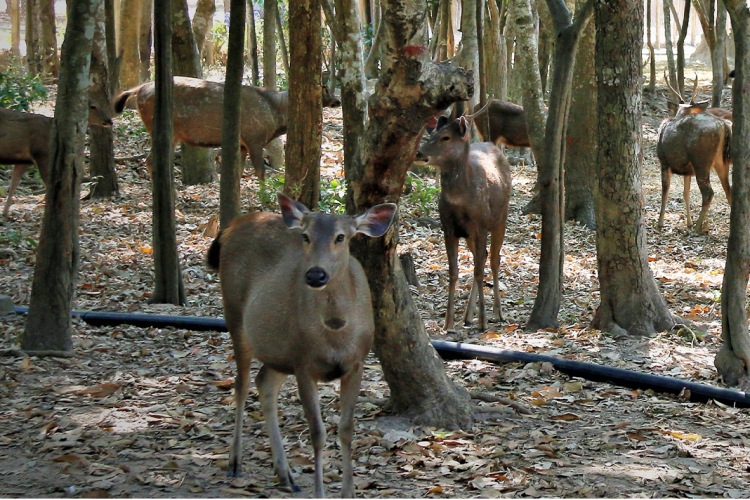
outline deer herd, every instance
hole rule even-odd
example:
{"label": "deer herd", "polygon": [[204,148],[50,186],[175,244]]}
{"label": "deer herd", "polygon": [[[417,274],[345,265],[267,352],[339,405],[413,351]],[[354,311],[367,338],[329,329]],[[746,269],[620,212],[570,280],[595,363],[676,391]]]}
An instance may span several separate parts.
{"label": "deer herd", "polygon": [[[227,471],[229,478],[242,475],[242,432],[244,408],[250,385],[250,363],[253,358],[263,363],[255,380],[272,448],[273,467],[281,483],[299,492],[286,459],[277,416],[279,389],[288,375],[295,375],[314,451],[314,495],[323,496],[322,458],[326,432],[319,409],[317,382],[341,379],[341,419],[338,427],[341,444],[343,498],[354,496],[351,453],[354,411],[365,361],[374,337],[374,322],[369,287],[361,264],[349,254],[349,241],[356,233],[371,237],[383,237],[397,218],[397,205],[381,204],[356,217],[310,212],[305,206],[279,193],[280,215],[257,211],[238,217],[220,232],[208,251],[207,262],[220,276],[225,318],[232,340],[237,369],[235,425]],[[476,309],[480,331],[488,327],[483,288],[488,238],[493,287],[493,313],[502,322],[498,275],[511,193],[511,169],[499,145],[524,148],[530,145],[523,107],[508,102],[493,99],[470,115],[429,121],[417,156],[438,168],[441,181],[439,212],[449,264],[449,287],[445,329],[454,328],[459,238],[464,238],[474,259],[473,279],[463,324],[470,327]],[[662,228],[672,173],[683,176],[687,226],[692,226],[689,199],[690,178],[695,175],[702,195],[702,207],[696,227],[702,230],[713,195],[709,173],[714,169],[731,204],[731,192],[727,177],[731,159],[732,111],[707,107],[708,102],[694,102],[699,90],[697,76],[689,103],[667,83],[675,99],[667,102],[674,115],[664,120],[659,128],[657,150],[662,176],[662,199],[658,228]],[[0,164],[14,164],[3,215],[7,219],[12,197],[22,175],[32,165],[36,165],[46,186],[49,182],[49,144],[52,118],[0,108]],[[223,84],[176,76],[174,80],[174,141],[201,147],[220,147],[223,112]],[[241,97],[241,150],[249,156],[258,177],[264,179],[262,147],[287,131],[288,93],[243,85]],[[114,111],[120,114],[128,103],[134,106],[151,135],[154,110],[154,83],[146,83],[121,93],[114,101]],[[111,126],[110,106],[91,95],[89,124]],[[324,106],[341,106],[324,85],[321,89]],[[485,142],[471,143],[473,129]]]}

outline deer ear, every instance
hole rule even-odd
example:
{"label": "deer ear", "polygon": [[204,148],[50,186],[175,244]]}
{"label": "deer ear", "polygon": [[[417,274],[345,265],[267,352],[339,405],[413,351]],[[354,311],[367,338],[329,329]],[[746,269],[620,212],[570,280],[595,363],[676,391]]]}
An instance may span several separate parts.
{"label": "deer ear", "polygon": [[680,106],[676,103],[670,100],[667,100],[667,105],[668,109],[674,112],[676,112],[679,107]]}
{"label": "deer ear", "polygon": [[427,122],[426,126],[426,130],[429,134],[430,133],[436,129],[438,123],[437,119],[433,118]]}
{"label": "deer ear", "polygon": [[710,101],[706,100],[708,101],[704,101],[696,103],[691,106],[692,108],[700,110],[701,112],[706,110],[707,109],[710,102]]}
{"label": "deer ear", "polygon": [[467,141],[470,139],[471,133],[472,122],[463,115],[459,120],[459,134],[462,138],[463,141]]}
{"label": "deer ear", "polygon": [[277,193],[277,196],[282,213],[284,223],[289,229],[301,227],[301,221],[304,215],[310,211],[302,204],[281,193]]}
{"label": "deer ear", "polygon": [[380,237],[386,233],[394,221],[398,206],[392,203],[376,205],[363,214],[356,216],[355,220],[356,232],[365,234],[371,237]]}
{"label": "deer ear", "polygon": [[438,130],[445,126],[448,122],[448,117],[444,116],[446,115],[441,115],[438,119],[434,130]]}

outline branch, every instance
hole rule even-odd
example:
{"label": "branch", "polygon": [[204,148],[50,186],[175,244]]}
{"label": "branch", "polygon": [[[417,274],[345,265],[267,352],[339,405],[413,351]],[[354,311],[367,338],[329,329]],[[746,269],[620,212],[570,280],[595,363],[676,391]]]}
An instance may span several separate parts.
{"label": "branch", "polygon": [[335,17],[334,8],[330,0],[319,0],[321,7],[324,12],[326,18],[333,32],[334,37],[336,42],[339,46],[341,45],[342,37],[341,29]]}
{"label": "branch", "polygon": [[594,0],[587,0],[585,4],[579,8],[576,12],[575,20],[572,28],[576,34],[580,33],[585,28],[593,13]]}
{"label": "branch", "polygon": [[546,0],[547,5],[550,12],[553,23],[555,34],[558,35],[564,30],[570,26],[572,16],[563,0]]}

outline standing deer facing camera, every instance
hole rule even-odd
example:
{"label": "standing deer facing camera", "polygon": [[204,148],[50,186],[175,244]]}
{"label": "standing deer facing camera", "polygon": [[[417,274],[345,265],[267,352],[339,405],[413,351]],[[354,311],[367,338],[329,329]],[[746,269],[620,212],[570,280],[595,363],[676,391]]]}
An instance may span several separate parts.
{"label": "standing deer facing camera", "polygon": [[314,450],[315,476],[315,496],[323,497],[322,452],[327,438],[318,403],[317,382],[341,378],[341,417],[339,425],[343,473],[342,496],[346,498],[354,495],[351,455],[354,407],[358,397],[364,362],[373,341],[374,325],[370,291],[362,266],[349,254],[349,240],[358,232],[374,238],[384,235],[393,222],[398,207],[393,204],[377,205],[358,217],[311,212],[301,204],[279,193],[282,215],[260,212],[246,214],[237,218],[219,234],[209,250],[207,258],[209,266],[219,270],[226,323],[231,335],[237,368],[235,391],[237,402],[234,431],[227,476],[241,476],[243,414],[248,391],[251,358],[256,358],[263,364],[255,380],[271,443],[274,469],[281,482],[299,493],[285,455],[277,417],[279,390],[288,375],[295,375]]}

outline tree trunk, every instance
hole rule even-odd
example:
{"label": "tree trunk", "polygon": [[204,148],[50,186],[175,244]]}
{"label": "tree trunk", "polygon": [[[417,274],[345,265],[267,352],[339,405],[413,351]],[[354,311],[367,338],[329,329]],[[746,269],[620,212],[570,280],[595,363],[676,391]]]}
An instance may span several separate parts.
{"label": "tree trunk", "polygon": [[724,66],[726,39],[726,25],[727,11],[723,0],[717,0],[717,16],[715,32],[716,34],[716,42],[712,52],[712,72],[713,76],[712,99],[711,107],[720,107],[722,94],[724,83]]}
{"label": "tree trunk", "polygon": [[120,25],[120,33],[118,51],[118,55],[121,59],[120,74],[120,90],[126,90],[138,85],[140,81],[140,28],[141,6],[142,0],[121,0]]}
{"label": "tree trunk", "polygon": [[289,115],[287,137],[287,159],[284,192],[309,207],[317,207],[320,196],[320,166],[322,131],[322,100],[320,91],[322,59],[321,12],[318,0],[290,0],[289,25],[291,56],[291,70],[289,74]]}
{"label": "tree trunk", "polygon": [[454,56],[454,46],[455,44],[453,36],[453,12],[452,10],[453,0],[440,0],[440,19],[441,17],[439,36],[439,41],[437,61],[445,60]]}
{"label": "tree trunk", "polygon": [[[375,78],[379,75],[378,62],[381,58],[382,50],[382,42],[383,36],[382,32],[383,28],[382,24],[379,24],[376,30],[374,38],[368,55],[365,61],[365,72],[366,78]],[[335,44],[332,52],[335,56]]]}
{"label": "tree trunk", "polygon": [[[88,196],[94,198],[112,197],[119,194],[119,189],[114,160],[113,134],[112,127],[104,127],[97,125],[90,125],[90,153],[89,168],[94,185]],[[90,68],[90,88],[105,96],[105,102],[111,102],[112,90],[113,83],[109,69],[109,61],[106,34],[106,25],[105,8],[98,9]]]}
{"label": "tree trunk", "polygon": [[83,164],[84,137],[88,115],[88,94],[89,70],[93,39],[92,35],[97,11],[102,5],[101,0],[78,0],[77,9],[70,9],[62,51],[63,66],[60,73],[58,94],[50,142],[50,180],[45,200],[44,215],[35,268],[28,317],[21,345],[23,350],[32,355],[36,351],[67,352],[72,350],[71,313],[79,260],[79,203],[80,181]]}
{"label": "tree trunk", "polygon": [[196,46],[199,55],[203,53],[204,45],[207,35],[213,23],[213,16],[216,10],[215,0],[198,0],[192,22],[192,27]]}
{"label": "tree trunk", "polygon": [[476,18],[476,5],[479,0],[462,0],[461,27],[462,37],[461,42],[462,46],[462,50],[458,57],[457,64],[466,69],[474,72],[474,90],[471,98],[469,101],[469,110],[473,110],[476,105],[479,101],[480,95],[479,61],[478,50],[478,44]]}
{"label": "tree trunk", "polygon": [[[567,132],[567,144],[565,162],[565,220],[575,220],[592,229],[596,227],[594,211],[593,191],[595,184],[597,152],[597,110],[595,69],[594,62],[595,36],[595,25],[593,18],[581,33],[576,55]],[[584,1],[578,0],[576,13]]]}
{"label": "tree trunk", "polygon": [[500,16],[495,0],[486,0],[487,9],[485,15],[484,43],[485,51],[485,68],[495,68],[491,71],[487,71],[486,76],[487,92],[490,99],[500,99],[505,100],[507,95],[507,82],[505,44]]}
{"label": "tree trunk", "polygon": [[[190,21],[187,0],[172,0],[172,55],[174,63],[174,75],[179,76],[185,76],[197,78],[203,78],[199,55]],[[202,148],[181,144],[182,179],[183,185],[191,185],[208,184],[214,180],[214,169],[211,161],[212,149]]]}
{"label": "tree trunk", "polygon": [[139,43],[140,73],[140,81],[143,82],[150,80],[150,67],[152,40],[153,33],[152,26],[152,0],[141,0],[141,13]]}
{"label": "tree trunk", "polygon": [[677,81],[679,90],[681,95],[684,95],[684,79],[685,61],[684,46],[688,31],[690,15],[691,0],[685,0],[685,7],[678,41],[677,48],[678,52],[677,59]]}
{"label": "tree trunk", "polygon": [[29,73],[31,76],[43,75],[43,68],[41,50],[41,4],[42,0],[26,0],[26,29],[25,33],[26,49],[26,60]]}
{"label": "tree trunk", "polygon": [[667,60],[670,82],[673,88],[677,88],[677,77],[673,51],[672,39],[671,34],[672,30],[671,19],[671,15],[669,6],[670,2],[669,0],[663,0],[663,10],[665,33],[665,43]]}
{"label": "tree trunk", "polygon": [[750,112],[745,100],[750,89],[750,14],[743,0],[724,0],[731,19],[736,51],[735,68],[735,77],[733,85],[733,136],[731,145],[733,162],[732,203],[730,218],[730,229],[724,278],[721,297],[722,327],[723,345],[714,361],[717,371],[728,385],[741,385],[746,392],[750,375],[750,336],[748,332],[746,306],[746,293],[750,268],[750,140]]}
{"label": "tree trunk", "polygon": [[289,71],[289,56],[284,35],[283,26],[280,14],[280,11],[277,7],[276,12],[276,23],[277,33],[279,44],[281,49],[282,61],[285,73],[288,75]]}
{"label": "tree trunk", "polygon": [[484,0],[476,0],[476,7],[475,16],[477,39],[478,72],[477,76],[479,81],[479,97],[476,102],[483,107],[486,102],[487,97],[486,72],[484,62],[484,47],[483,43],[484,37],[483,33],[484,25]]}
{"label": "tree trunk", "polygon": [[115,0],[104,0],[105,22],[105,33],[107,56],[107,65],[109,76],[109,84],[110,96],[114,96],[118,94],[119,88],[119,74],[121,61],[117,56],[117,28],[116,17],[117,9],[115,4]]}
{"label": "tree trunk", "polygon": [[59,64],[57,50],[56,28],[54,6],[54,0],[41,0],[41,46],[42,70],[45,75],[50,75],[56,80],[59,75]]}
{"label": "tree trunk", "polygon": [[155,0],[154,7],[155,96],[152,141],[152,153],[153,163],[152,180],[153,202],[153,246],[155,290],[148,303],[166,303],[184,306],[186,299],[177,248],[175,218],[173,156],[173,115],[174,93],[172,69],[172,0]]}
{"label": "tree trunk", "polygon": [[20,9],[19,0],[9,0],[9,3],[11,11],[11,52],[15,57],[20,57]]}
{"label": "tree trunk", "polygon": [[259,86],[260,85],[259,66],[257,44],[257,39],[254,10],[253,0],[248,0],[247,25],[248,23],[247,45],[247,49],[249,61],[246,60],[246,64],[251,64],[252,85]]}
{"label": "tree trunk", "polygon": [[598,141],[597,162],[599,186],[595,193],[595,203],[597,234],[597,255],[601,302],[593,320],[593,327],[616,335],[629,334],[646,334],[671,328],[676,322],[659,293],[648,262],[642,190],[641,105],[641,56],[643,11],[641,6],[628,0],[602,0],[595,3],[596,39],[596,54],[595,59],[598,94]]}
{"label": "tree trunk", "polygon": [[[381,22],[385,23],[384,52],[380,80],[369,103],[369,118],[364,134],[357,137],[345,131],[345,150],[356,152],[345,157],[347,181],[347,212],[356,213],[384,201],[398,202],[408,169],[412,162],[425,123],[453,102],[469,99],[475,84],[465,70],[451,65],[430,63],[426,41],[425,2],[412,0],[383,0]],[[352,254],[363,264],[372,293],[376,328],[374,349],[382,364],[384,375],[389,385],[391,410],[412,419],[415,423],[443,428],[469,427],[472,413],[467,392],[455,386],[446,375],[441,361],[430,344],[404,278],[397,254],[398,232],[392,229],[384,238],[352,241]],[[339,15],[351,18],[344,39],[360,39],[356,19],[356,5],[349,1],[339,0]],[[364,78],[361,65],[341,79],[345,89],[351,81],[355,87]],[[363,98],[342,90],[342,99],[356,99],[343,104],[345,113],[352,109],[359,113],[355,100]],[[342,44],[342,61],[355,59]],[[357,141],[359,148],[346,143],[352,140]]]}
{"label": "tree trunk", "polygon": [[[243,168],[240,150],[241,110],[237,103],[241,103],[241,90],[243,70],[243,54],[246,6],[246,0],[231,0],[230,27],[228,44],[227,67],[224,91],[224,103],[222,131],[220,201],[220,224],[224,229],[240,212],[240,182]],[[274,24],[274,17],[267,17],[265,21]],[[275,4],[276,0],[266,0],[265,5]],[[263,165],[255,166],[257,172],[262,171]],[[264,52],[264,61],[268,54]],[[275,83],[270,88],[275,89]],[[264,74],[265,79],[269,74]]]}
{"label": "tree trunk", "polygon": [[276,79],[276,37],[275,33],[276,17],[276,10],[278,9],[277,0],[264,0],[264,19],[263,42],[263,78],[264,86],[271,90],[277,90]]}
{"label": "tree trunk", "polygon": [[646,23],[647,27],[647,43],[649,50],[650,72],[649,86],[648,90],[653,96],[655,93],[656,73],[655,66],[655,53],[654,46],[652,42],[652,36],[651,32],[652,24],[651,20],[652,6],[651,4],[652,0],[647,0],[646,12],[647,14],[647,19]]}
{"label": "tree trunk", "polygon": [[547,83],[548,75],[554,44],[554,31],[552,27],[552,21],[548,10],[542,2],[537,2],[537,17],[539,18],[538,39],[537,46],[538,44],[539,69],[543,95],[549,90]]}

